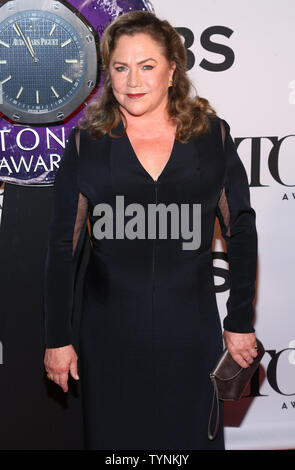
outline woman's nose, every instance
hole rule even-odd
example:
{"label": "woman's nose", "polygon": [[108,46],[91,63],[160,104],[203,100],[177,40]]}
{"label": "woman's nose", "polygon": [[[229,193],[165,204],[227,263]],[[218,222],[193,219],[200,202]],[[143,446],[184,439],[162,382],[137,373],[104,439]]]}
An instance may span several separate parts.
{"label": "woman's nose", "polygon": [[141,85],[140,77],[139,72],[137,69],[131,69],[129,70],[128,79],[128,86],[132,87],[136,87]]}

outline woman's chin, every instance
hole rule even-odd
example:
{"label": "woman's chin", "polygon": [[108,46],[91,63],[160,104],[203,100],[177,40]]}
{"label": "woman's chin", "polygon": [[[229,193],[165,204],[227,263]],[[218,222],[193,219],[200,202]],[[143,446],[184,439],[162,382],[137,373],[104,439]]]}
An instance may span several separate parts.
{"label": "woman's chin", "polygon": [[131,106],[127,106],[129,107],[123,107],[121,108],[123,112],[127,112],[127,115],[129,115],[137,117],[143,116],[147,111],[145,108],[141,107]]}

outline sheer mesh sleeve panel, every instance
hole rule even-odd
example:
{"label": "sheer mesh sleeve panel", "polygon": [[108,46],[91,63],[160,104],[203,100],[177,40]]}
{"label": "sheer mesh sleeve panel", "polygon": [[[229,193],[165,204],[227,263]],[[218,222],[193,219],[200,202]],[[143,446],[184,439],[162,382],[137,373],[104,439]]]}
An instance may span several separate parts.
{"label": "sheer mesh sleeve panel", "polygon": [[88,211],[88,199],[78,190],[78,157],[75,140],[75,129],[70,134],[58,171],[55,177],[53,193],[53,211],[49,231],[47,253],[45,266],[44,287],[45,333],[45,344],[47,348],[61,347],[72,343],[71,319],[72,315],[74,282],[77,264],[83,243],[80,242],[85,236]]}
{"label": "sheer mesh sleeve panel", "polygon": [[253,302],[255,295],[255,287],[257,263],[257,245],[256,214],[250,203],[250,196],[249,185],[246,171],[234,145],[230,132],[230,127],[226,121],[221,119],[220,123],[225,129],[224,149],[226,161],[226,174],[225,183],[222,189],[216,211],[223,237],[226,243],[229,265],[229,285],[230,291],[226,306],[227,314],[223,322],[224,330],[240,333],[247,333],[256,331],[253,326],[254,311]]}
{"label": "sheer mesh sleeve panel", "polygon": [[78,205],[76,219],[74,228],[73,239],[73,246],[72,253],[73,257],[77,258],[79,254],[80,250],[78,250],[78,242],[80,238],[82,232],[84,235],[85,227],[85,223],[87,219],[88,215],[88,199],[81,193],[79,193]]}

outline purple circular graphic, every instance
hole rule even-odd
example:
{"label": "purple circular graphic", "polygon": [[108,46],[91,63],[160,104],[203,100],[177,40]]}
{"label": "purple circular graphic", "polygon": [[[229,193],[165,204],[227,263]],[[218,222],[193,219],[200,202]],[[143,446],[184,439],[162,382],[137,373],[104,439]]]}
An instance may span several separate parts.
{"label": "purple circular graphic", "polygon": [[[59,124],[44,126],[39,126],[24,124],[16,124],[6,118],[3,114],[3,90],[10,77],[2,74],[0,78],[0,125],[0,180],[14,184],[37,186],[52,185],[69,135],[83,113],[85,107],[78,106],[79,111],[75,113],[67,120]],[[136,10],[142,10],[153,11],[152,3],[148,0],[62,0],[54,2],[55,5],[62,4],[67,7],[73,7],[88,23],[97,34],[100,39],[106,26],[117,17],[129,11]],[[1,47],[6,50],[9,46],[10,37],[2,38],[0,30]],[[21,38],[16,37],[22,32],[18,30],[12,34],[16,35],[15,43],[25,46]],[[91,99],[95,98],[99,90],[99,83],[92,92]],[[32,56],[34,42],[25,45]],[[23,87],[20,87],[18,92],[20,96]],[[4,8],[8,4],[4,4],[0,9]],[[53,64],[48,64],[49,69]],[[58,93],[52,87],[54,93]],[[51,29],[51,36],[54,36]],[[68,77],[63,78],[69,81]]]}

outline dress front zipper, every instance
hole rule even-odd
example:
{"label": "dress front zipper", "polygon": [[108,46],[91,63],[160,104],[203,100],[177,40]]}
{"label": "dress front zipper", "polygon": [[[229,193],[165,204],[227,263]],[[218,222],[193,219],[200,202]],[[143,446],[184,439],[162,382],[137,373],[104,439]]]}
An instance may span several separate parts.
{"label": "dress front zipper", "polygon": [[[153,373],[152,378],[154,397],[154,403],[158,403],[159,398],[158,383],[157,360],[157,322],[155,306],[155,269],[156,253],[157,227],[157,215],[155,218],[155,238],[153,241],[152,267],[152,313],[151,311],[152,316],[151,320],[152,324],[152,363]],[[159,422],[160,418],[160,414],[158,407],[155,407],[154,412],[154,421]],[[157,180],[154,181],[155,195],[155,203],[157,206],[158,198],[158,185]],[[159,430],[155,430],[156,433]]]}
{"label": "dress front zipper", "polygon": [[[154,294],[155,286],[155,253],[156,247],[157,229],[157,217],[156,220],[156,236],[153,242],[153,250],[152,269],[152,290]],[[155,180],[155,203],[157,206],[158,195],[158,191],[157,180]]]}

